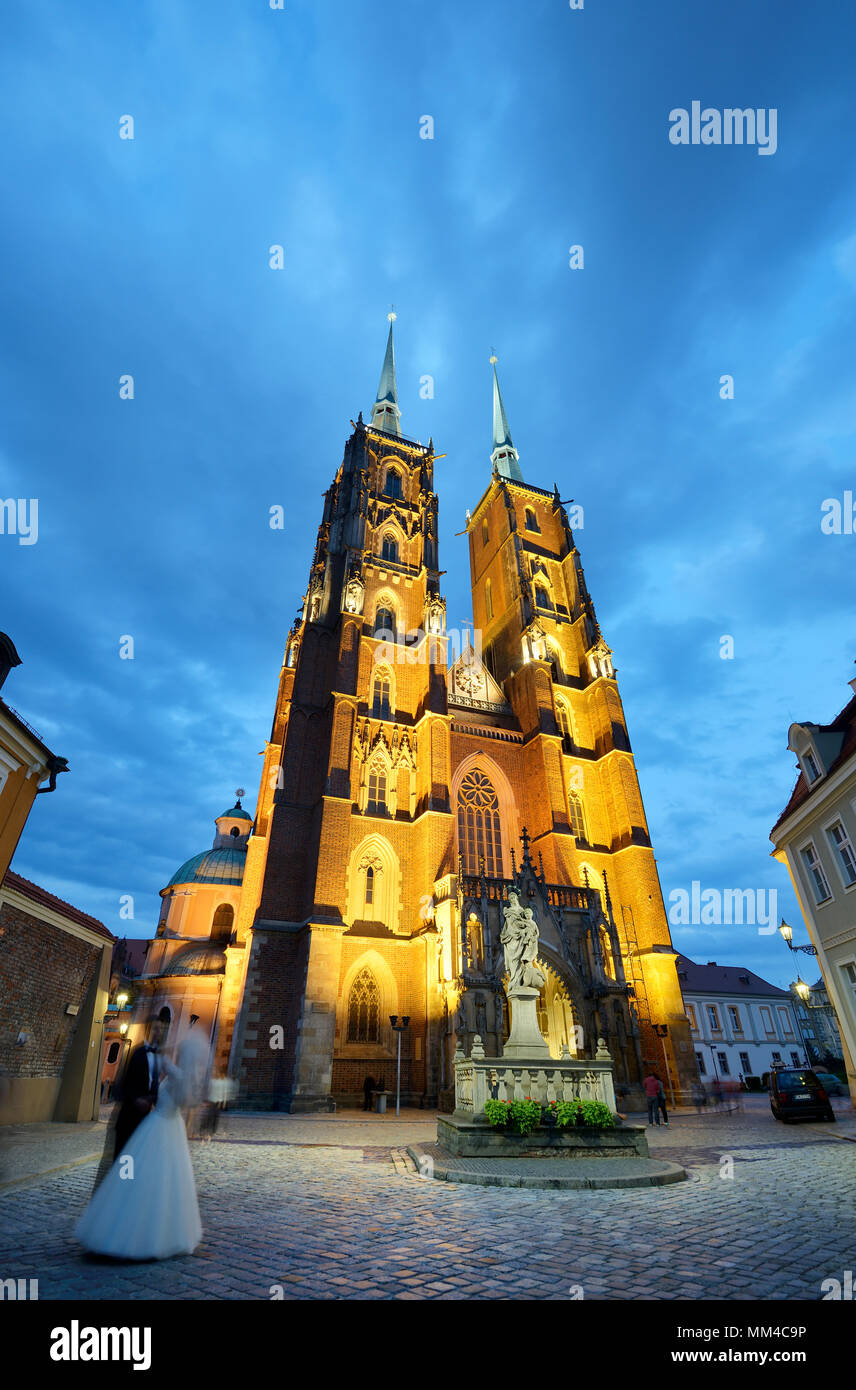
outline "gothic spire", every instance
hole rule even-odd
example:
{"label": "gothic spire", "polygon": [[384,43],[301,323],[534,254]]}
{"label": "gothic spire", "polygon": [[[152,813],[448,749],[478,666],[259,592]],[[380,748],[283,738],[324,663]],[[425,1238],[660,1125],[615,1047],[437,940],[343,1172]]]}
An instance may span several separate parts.
{"label": "gothic spire", "polygon": [[502,476],[522,483],[523,479],[519,464],[519,455],[513,445],[496,372],[497,355],[491,355],[490,361],[493,367],[493,446],[491,458],[492,467]]}
{"label": "gothic spire", "polygon": [[400,436],[400,412],[397,399],[393,333],[393,323],[397,316],[392,310],[387,316],[390,325],[385,355],[375,404],[372,409],[371,422],[373,426]]}

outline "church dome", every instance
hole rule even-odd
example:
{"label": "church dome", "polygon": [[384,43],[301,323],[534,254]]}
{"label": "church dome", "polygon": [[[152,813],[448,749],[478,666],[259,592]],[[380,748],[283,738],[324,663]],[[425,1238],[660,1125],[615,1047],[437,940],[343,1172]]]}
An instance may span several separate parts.
{"label": "church dome", "polygon": [[190,883],[202,883],[241,886],[246,862],[246,847],[231,847],[214,848],[195,855],[184,863],[171,878],[167,887]]}
{"label": "church dome", "polygon": [[216,946],[208,945],[188,947],[176,953],[171,959],[162,973],[165,976],[187,976],[210,975],[224,973],[226,966],[226,958],[224,952]]}
{"label": "church dome", "polygon": [[224,819],[241,820],[251,822],[252,818],[242,805],[239,798],[235,806],[224,812],[217,819]]}

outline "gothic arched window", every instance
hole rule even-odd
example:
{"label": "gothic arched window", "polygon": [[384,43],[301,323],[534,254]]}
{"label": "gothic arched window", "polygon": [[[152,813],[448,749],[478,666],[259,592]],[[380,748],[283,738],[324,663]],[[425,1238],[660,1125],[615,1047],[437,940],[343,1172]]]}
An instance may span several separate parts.
{"label": "gothic arched window", "polygon": [[378,762],[373,765],[369,773],[367,810],[369,814],[385,814],[387,810],[387,779],[386,768],[383,763]]}
{"label": "gothic arched window", "polygon": [[530,508],[526,508],[525,513],[525,521],[526,529],[535,532],[540,532],[540,528],[534,510]]}
{"label": "gothic arched window", "polygon": [[386,634],[394,638],[396,630],[395,616],[393,610],[385,605],[376,609],[375,625],[374,632],[376,637],[381,634]]}
{"label": "gothic arched window", "polygon": [[386,473],[384,487],[384,495],[394,499],[401,499],[403,495],[401,475],[395,469],[388,469]]}
{"label": "gothic arched window", "polygon": [[374,905],[375,873],[373,866],[369,865],[366,870],[365,883],[365,906],[367,914],[367,920],[373,920],[370,910]]}
{"label": "gothic arched window", "polygon": [[570,743],[574,743],[573,723],[572,716],[568,708],[562,700],[556,700],[556,712],[559,729],[562,736]]}
{"label": "gothic arched window", "polygon": [[485,519],[482,523],[482,544],[487,545],[489,541],[489,529],[487,520]]}
{"label": "gothic arched window", "polygon": [[548,591],[540,585],[535,587],[536,606],[543,609],[552,610],[553,604]]}
{"label": "gothic arched window", "polygon": [[569,805],[571,825],[575,838],[579,841],[587,842],[587,833],[583,806],[581,796],[574,791],[569,794]]}
{"label": "gothic arched window", "polygon": [[399,557],[398,542],[395,535],[388,533],[383,536],[382,544],[381,559],[393,562],[398,562]]}
{"label": "gothic arched window", "polygon": [[493,605],[491,580],[487,578],[485,588],[485,595],[486,617],[489,622],[493,617]]}
{"label": "gothic arched window", "polygon": [[216,910],[213,916],[211,934],[212,939],[220,941],[224,940],[228,941],[231,936],[234,918],[234,908],[229,904],[221,904]]}
{"label": "gothic arched window", "polygon": [[476,874],[480,873],[480,859],[484,859],[486,875],[496,877],[501,876],[502,867],[501,837],[498,796],[488,776],[478,769],[472,769],[463,779],[458,795],[458,841],[466,872]]}
{"label": "gothic arched window", "polygon": [[364,968],[357,974],[350,991],[348,1003],[348,1041],[377,1043],[379,1039],[379,1020],[380,998],[379,991],[374,977],[368,968]]}
{"label": "gothic arched window", "polygon": [[386,672],[380,672],[375,678],[373,686],[372,703],[372,717],[387,720],[391,718],[390,693],[390,678]]}

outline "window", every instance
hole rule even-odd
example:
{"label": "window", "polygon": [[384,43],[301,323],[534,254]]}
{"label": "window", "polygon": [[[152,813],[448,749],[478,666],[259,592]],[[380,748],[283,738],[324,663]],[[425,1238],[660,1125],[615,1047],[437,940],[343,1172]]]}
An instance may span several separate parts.
{"label": "window", "polygon": [[695,1007],[691,1004],[686,1004],[686,1010],[690,1025],[691,1031],[698,1031]]}
{"label": "window", "polygon": [[394,637],[396,631],[395,616],[393,611],[389,607],[383,606],[378,608],[376,612],[374,632],[375,637],[384,634]]}
{"label": "window", "polygon": [[846,887],[856,884],[856,857],[851,842],[840,819],[827,829],[826,833],[843,882]]}
{"label": "window", "polygon": [[742,1032],[743,1029],[738,1008],[735,1006],[728,1006],[728,1012],[731,1024],[735,1032]]}
{"label": "window", "polygon": [[782,1060],[781,1053],[776,1051],[771,1053],[772,1060],[772,1064],[777,1065],[782,1065]]}
{"label": "window", "polygon": [[852,994],[851,1004],[856,1008],[856,964],[852,963],[847,963],[842,965],[842,972]]}
{"label": "window", "polygon": [[398,562],[399,557],[398,546],[398,542],[394,535],[388,533],[383,537],[381,555],[381,559],[393,562]]}
{"label": "window", "polygon": [[373,688],[372,709],[372,717],[387,720],[391,718],[390,707],[390,678],[385,674],[379,674],[375,679]]}
{"label": "window", "polygon": [[540,527],[533,509],[529,508],[526,508],[525,513],[525,523],[526,529],[535,532],[540,532]]}
{"label": "window", "polygon": [[588,842],[583,805],[579,793],[572,791],[569,795],[569,808],[571,825],[575,838],[579,841]]}
{"label": "window", "polygon": [[710,1029],[716,1032],[721,1031],[717,1007],[713,1005],[707,1005],[707,1013]]}
{"label": "window", "polygon": [[482,544],[487,545],[489,541],[489,529],[487,520],[485,519],[482,523]]}
{"label": "window", "polygon": [[546,609],[552,611],[553,607],[553,603],[547,590],[540,585],[535,588],[536,607]]}
{"label": "window", "polygon": [[810,784],[817,780],[820,776],[820,772],[813,754],[809,750],[802,755],[801,760],[806,777]]}
{"label": "window", "polygon": [[465,872],[478,875],[483,858],[486,875],[495,877],[502,876],[501,838],[498,797],[492,783],[486,774],[477,769],[473,769],[464,776],[458,795],[457,815],[459,851],[463,857]]}
{"label": "window", "polygon": [[367,813],[372,814],[385,814],[387,810],[387,785],[386,766],[381,763],[376,763],[372,766],[369,776]]}
{"label": "window", "polygon": [[831,898],[831,893],[821,864],[814,845],[811,843],[802,849],[801,853],[808,877],[813,889],[816,902],[821,903]]}
{"label": "window", "polygon": [[388,469],[386,473],[384,488],[384,494],[389,497],[395,499],[401,499],[403,495],[401,475],[393,469]]}
{"label": "window", "polygon": [[373,866],[368,866],[366,870],[365,893],[364,897],[367,920],[373,920],[373,913],[369,910],[373,908],[374,900],[374,879],[375,875]]}
{"label": "window", "polygon": [[796,1051],[791,1051],[790,1056],[792,1066],[797,1067],[801,1066],[799,1055]]}
{"label": "window", "polygon": [[370,970],[365,968],[358,973],[351,988],[348,1004],[348,1042],[379,1042],[379,1015],[380,999],[377,984]]}
{"label": "window", "polygon": [[784,1036],[794,1036],[793,1026],[790,1011],[785,1007],[779,1005],[778,1010],[779,1019],[782,1031]]}
{"label": "window", "polygon": [[212,922],[211,939],[217,941],[228,941],[231,936],[234,918],[234,908],[229,904],[221,904],[215,911]]}
{"label": "window", "polygon": [[720,1073],[725,1076],[730,1075],[727,1053],[718,1050],[717,1055]]}
{"label": "window", "polygon": [[487,578],[485,588],[485,599],[486,617],[489,622],[493,617],[493,610],[492,589],[491,580]]}
{"label": "window", "polygon": [[751,1074],[751,1065],[749,1055],[745,1052],[740,1052],[739,1054],[740,1064],[743,1074],[747,1075]]}
{"label": "window", "polygon": [[706,1075],[706,1067],[704,1055],[700,1052],[696,1052],[695,1055],[699,1073],[702,1076]]}
{"label": "window", "polygon": [[110,1043],[106,1059],[107,1064],[111,1064],[115,1063],[119,1055],[120,1047],[120,1042],[114,1041]]}
{"label": "window", "polygon": [[763,1027],[767,1036],[775,1036],[775,1031],[770,1010],[768,1006],[760,1006],[760,1012]]}
{"label": "window", "polygon": [[557,721],[561,735],[566,740],[571,744],[573,743],[573,726],[572,717],[568,708],[562,700],[556,700],[556,713]]}

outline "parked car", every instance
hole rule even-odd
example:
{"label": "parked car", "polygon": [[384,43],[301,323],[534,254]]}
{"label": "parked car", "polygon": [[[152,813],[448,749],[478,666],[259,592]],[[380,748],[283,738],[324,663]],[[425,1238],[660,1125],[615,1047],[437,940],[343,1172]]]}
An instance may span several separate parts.
{"label": "parked car", "polygon": [[769,1081],[771,1110],[776,1119],[786,1123],[799,1118],[820,1118],[830,1121],[836,1121],[828,1093],[817,1076],[811,1069],[781,1068],[771,1072]]}
{"label": "parked car", "polygon": [[849,1087],[847,1083],[834,1074],[819,1070],[815,1070],[815,1074],[823,1087],[829,1095],[849,1095]]}

